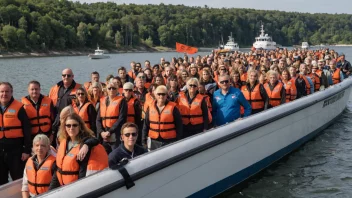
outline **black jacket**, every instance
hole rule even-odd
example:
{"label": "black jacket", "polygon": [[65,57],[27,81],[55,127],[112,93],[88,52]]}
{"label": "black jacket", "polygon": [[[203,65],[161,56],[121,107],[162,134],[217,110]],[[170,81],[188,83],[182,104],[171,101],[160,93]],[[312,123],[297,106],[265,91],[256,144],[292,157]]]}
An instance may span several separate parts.
{"label": "black jacket", "polygon": [[58,93],[58,100],[55,107],[56,107],[56,112],[58,117],[60,113],[63,108],[67,106],[72,104],[72,99],[76,98],[74,97],[76,96],[72,95],[71,94],[72,89],[74,89],[76,85],[76,81],[75,83],[74,79],[72,83],[65,92],[63,81],[61,81],[56,85],[60,87]]}
{"label": "black jacket", "polygon": [[135,144],[133,153],[128,150],[127,149],[124,145],[122,142],[118,148],[112,151],[109,155],[109,167],[111,167],[118,164],[123,158],[132,159],[147,152],[147,150],[142,147],[141,147],[136,144]]}

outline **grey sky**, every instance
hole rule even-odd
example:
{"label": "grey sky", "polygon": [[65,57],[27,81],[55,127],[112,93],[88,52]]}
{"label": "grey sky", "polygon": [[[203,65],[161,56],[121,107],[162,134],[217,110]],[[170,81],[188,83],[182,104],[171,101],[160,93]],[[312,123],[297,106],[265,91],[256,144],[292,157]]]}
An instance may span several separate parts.
{"label": "grey sky", "polygon": [[[347,13],[352,14],[352,0],[332,0],[334,1],[326,0],[108,0],[119,4],[125,3],[127,4],[131,3],[140,4],[158,4],[162,3],[167,4],[183,4],[189,6],[202,6],[207,5],[210,7],[220,8],[224,7],[229,8],[248,8],[264,10],[269,10],[292,11],[298,12],[321,13]],[[79,0],[77,1],[90,3],[97,2],[106,2],[107,0]]]}

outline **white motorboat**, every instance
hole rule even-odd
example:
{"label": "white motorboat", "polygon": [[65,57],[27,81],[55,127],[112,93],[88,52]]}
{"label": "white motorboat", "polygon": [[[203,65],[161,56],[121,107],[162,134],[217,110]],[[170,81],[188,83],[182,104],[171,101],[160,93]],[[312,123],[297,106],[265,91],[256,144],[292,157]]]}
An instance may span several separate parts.
{"label": "white motorboat", "polygon": [[228,50],[232,52],[234,51],[238,51],[239,50],[239,46],[238,43],[235,42],[233,37],[232,36],[232,31],[231,34],[229,37],[229,38],[228,42],[224,45],[220,45],[220,48],[223,49]]}
{"label": "white motorboat", "polygon": [[253,43],[253,47],[256,49],[260,49],[271,50],[276,49],[276,42],[273,41],[271,36],[268,36],[268,34],[265,34],[264,30],[264,26],[262,23],[261,27],[261,31],[260,29],[261,34],[257,37],[255,37],[255,42]]}
{"label": "white motorboat", "polygon": [[[107,169],[62,187],[46,193],[40,196],[53,198],[76,197],[88,198],[95,197],[102,197],[111,198],[118,197],[147,198],[180,197],[212,197],[246,180],[299,147],[317,135],[325,128],[332,124],[344,110],[348,102],[352,102],[351,92],[352,78],[348,78],[342,82],[308,96],[259,113],[239,121],[231,123],[225,125],[171,144],[134,159],[122,166],[128,174],[125,180],[118,170]],[[0,193],[2,197],[7,198],[21,197],[21,179],[0,187]]]}
{"label": "white motorboat", "polygon": [[125,178],[116,170],[108,169],[87,177],[68,185],[44,194],[40,197],[56,198],[69,196],[86,198],[95,197],[104,197],[108,198],[119,197],[142,197],[146,198],[177,197],[211,197],[220,193],[231,187],[241,183],[299,147],[317,135],[336,120],[346,107],[351,94],[352,78],[347,79],[327,89],[254,115],[240,121],[231,123],[182,140],[133,159],[122,167],[128,172],[129,176],[125,174]]}
{"label": "white motorboat", "polygon": [[110,56],[104,54],[104,50],[99,49],[99,47],[96,48],[98,49],[96,49],[94,54],[90,54],[87,56],[91,59],[103,59],[110,58]]}
{"label": "white motorboat", "polygon": [[301,48],[304,49],[308,49],[309,47],[309,46],[308,42],[302,42],[302,44]]}

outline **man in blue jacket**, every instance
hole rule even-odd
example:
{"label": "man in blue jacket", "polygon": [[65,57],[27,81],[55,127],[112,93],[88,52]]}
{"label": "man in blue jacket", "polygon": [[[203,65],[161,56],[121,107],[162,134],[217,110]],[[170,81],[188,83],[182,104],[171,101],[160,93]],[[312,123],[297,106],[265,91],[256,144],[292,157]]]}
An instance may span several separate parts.
{"label": "man in blue jacket", "polygon": [[251,112],[251,107],[249,103],[245,98],[243,94],[239,89],[235,88],[230,85],[229,77],[228,75],[224,75],[219,77],[219,83],[220,89],[214,92],[213,97],[213,110],[212,115],[216,126],[220,126],[229,122],[231,122],[240,118],[240,106],[244,106],[244,117],[250,116]]}

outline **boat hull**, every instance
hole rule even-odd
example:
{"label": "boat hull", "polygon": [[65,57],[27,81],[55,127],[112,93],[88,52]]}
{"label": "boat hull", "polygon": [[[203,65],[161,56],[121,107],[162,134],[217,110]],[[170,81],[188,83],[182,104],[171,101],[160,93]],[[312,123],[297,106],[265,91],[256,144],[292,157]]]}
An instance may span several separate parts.
{"label": "boat hull", "polygon": [[65,197],[69,195],[75,197],[114,197],[118,196],[125,197],[210,197],[222,192],[235,185],[239,184],[299,147],[311,139],[328,126],[343,112],[350,96],[352,80],[348,79],[328,89],[309,96],[249,117],[241,121],[228,124],[199,135],[194,136],[149,153],[133,160],[125,166],[135,183],[134,187],[127,189],[124,185],[124,180],[117,170],[106,170],[59,189],[43,195],[43,197]]}
{"label": "boat hull", "polygon": [[110,58],[110,56],[104,55],[89,55],[89,58],[92,59],[105,59]]}
{"label": "boat hull", "polygon": [[254,43],[253,46],[254,48],[258,49],[271,50],[275,50],[276,49],[276,45],[272,45],[270,46],[263,44]]}

